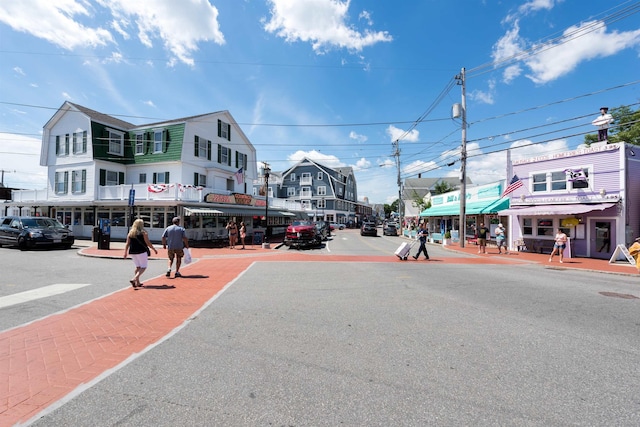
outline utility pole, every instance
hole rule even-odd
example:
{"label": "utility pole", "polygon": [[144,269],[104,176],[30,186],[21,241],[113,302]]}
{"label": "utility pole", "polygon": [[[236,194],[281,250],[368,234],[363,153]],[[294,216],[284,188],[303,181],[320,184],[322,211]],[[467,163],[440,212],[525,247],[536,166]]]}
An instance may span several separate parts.
{"label": "utility pole", "polygon": [[1,175],[0,180],[0,187],[4,187],[4,174],[7,173],[13,173],[17,172],[14,170],[12,171],[8,171],[3,169],[1,170],[0,171]]}
{"label": "utility pole", "polygon": [[460,75],[456,76],[456,80],[458,80],[461,87],[462,138],[461,149],[461,161],[460,180],[461,180],[460,193],[459,240],[459,246],[464,249],[466,238],[466,161],[467,157],[466,144],[466,130],[467,126],[466,111],[466,89],[465,68],[462,68]]}
{"label": "utility pole", "polygon": [[398,206],[399,222],[401,234],[403,234],[403,214],[402,191],[401,173],[400,166],[400,155],[399,140],[397,140],[393,143],[395,150],[393,155],[396,157],[397,177],[398,192],[399,196],[398,201]]}

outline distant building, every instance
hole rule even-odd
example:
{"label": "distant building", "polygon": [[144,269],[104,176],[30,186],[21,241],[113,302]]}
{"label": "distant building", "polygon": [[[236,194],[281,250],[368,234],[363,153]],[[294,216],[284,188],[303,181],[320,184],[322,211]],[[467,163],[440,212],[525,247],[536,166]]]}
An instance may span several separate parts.
{"label": "distant building", "polygon": [[[456,177],[437,177],[435,178],[416,178],[406,179],[403,186],[402,199],[404,207],[404,217],[410,218],[419,216],[421,211],[420,207],[415,205],[415,200],[418,199],[428,201],[433,194],[437,185],[445,183],[454,188],[460,187],[460,179]],[[471,185],[473,184],[470,178],[467,177],[466,185]]]}

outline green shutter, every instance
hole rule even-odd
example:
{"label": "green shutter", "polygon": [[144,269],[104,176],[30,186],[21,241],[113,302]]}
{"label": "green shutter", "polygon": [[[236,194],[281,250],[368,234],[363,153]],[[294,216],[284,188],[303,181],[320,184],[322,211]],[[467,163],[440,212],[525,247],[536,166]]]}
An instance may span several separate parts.
{"label": "green shutter", "polygon": [[118,184],[121,185],[125,183],[125,176],[124,172],[119,172],[118,177]]}
{"label": "green shutter", "polygon": [[232,164],[232,160],[231,149],[228,149],[227,147],[227,152],[228,166],[231,166]]}
{"label": "green shutter", "polygon": [[83,169],[81,173],[81,191],[82,193],[86,193],[86,169]]}
{"label": "green shutter", "polygon": [[66,134],[65,137],[65,155],[68,155],[70,153],[69,148],[70,137],[69,134]]}
{"label": "green shutter", "polygon": [[157,173],[154,172],[153,175],[152,183],[155,184],[157,184]]}
{"label": "green shutter", "polygon": [[101,186],[105,186],[106,184],[106,170],[102,169],[100,169],[99,174],[99,185]]}
{"label": "green shutter", "polygon": [[209,139],[207,142],[207,160],[211,160],[212,143]]}
{"label": "green shutter", "polygon": [[235,168],[238,168],[238,162],[240,153],[237,150],[235,153]]}
{"label": "green shutter", "polygon": [[221,129],[222,123],[220,119],[218,119],[218,134],[217,132],[218,137],[221,137]]}
{"label": "green shutter", "polygon": [[199,136],[195,135],[194,138],[194,155],[195,157],[199,157]]}
{"label": "green shutter", "polygon": [[230,142],[231,140],[231,125],[229,124],[227,124],[227,138]]}
{"label": "green shutter", "polygon": [[194,172],[194,181],[193,179],[194,184],[192,185],[197,186],[199,185],[198,179],[199,177],[199,174],[196,172]]}
{"label": "green shutter", "polygon": [[87,151],[87,131],[83,131],[82,151],[84,153],[88,152]]}
{"label": "green shutter", "polygon": [[167,172],[165,172],[165,184],[169,184],[170,182],[170,174],[167,170]]}
{"label": "green shutter", "polygon": [[221,163],[221,145],[219,144],[217,144],[218,150],[217,148],[218,153],[218,157],[217,159],[218,163]]}
{"label": "green shutter", "polygon": [[55,149],[56,155],[59,155],[60,140],[60,136],[58,134],[55,138],[56,142],[56,145]]}
{"label": "green shutter", "polygon": [[162,151],[166,153],[168,148],[168,140],[169,134],[167,130],[166,129],[162,131]]}

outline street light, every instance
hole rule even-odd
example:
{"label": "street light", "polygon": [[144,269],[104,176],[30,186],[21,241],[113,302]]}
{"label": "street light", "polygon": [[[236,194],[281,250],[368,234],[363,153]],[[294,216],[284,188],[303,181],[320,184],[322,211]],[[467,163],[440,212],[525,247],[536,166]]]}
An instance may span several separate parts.
{"label": "street light", "polygon": [[269,181],[270,169],[268,164],[264,162],[263,174],[264,172],[265,186],[265,196],[266,200],[265,207],[265,232],[264,243],[268,244],[269,231],[268,226],[268,197],[269,185],[268,187]]}

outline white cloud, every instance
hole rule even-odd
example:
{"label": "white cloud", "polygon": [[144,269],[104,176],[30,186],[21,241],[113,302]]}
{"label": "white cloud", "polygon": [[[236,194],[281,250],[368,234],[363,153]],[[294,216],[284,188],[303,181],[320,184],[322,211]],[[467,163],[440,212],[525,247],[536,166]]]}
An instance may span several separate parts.
{"label": "white cloud", "polygon": [[23,70],[19,67],[15,67],[14,66],[13,71],[15,71],[17,75],[18,74],[22,76],[24,76],[26,75]]}
{"label": "white cloud", "polygon": [[477,89],[472,91],[469,95],[470,99],[481,103],[488,104],[494,104],[494,99],[496,83],[494,79],[488,81],[488,91],[482,91]]}
{"label": "white cloud", "polygon": [[[495,66],[499,66],[504,62],[508,62],[518,54],[526,49],[524,41],[520,38],[519,31],[519,23],[516,21],[511,29],[503,36],[499,39],[493,47],[492,58]],[[517,66],[509,66],[503,74],[503,79],[505,83],[509,83],[520,74],[520,68]]]}
{"label": "white cloud", "polygon": [[[211,41],[221,45],[226,43],[218,22],[218,10],[206,0],[194,0],[182,2],[178,8],[174,0],[148,0],[140,1],[118,0],[94,0],[96,4],[110,11],[114,18],[110,22],[110,27],[125,40],[129,39],[129,30],[134,25],[141,43],[147,47],[152,47],[155,39],[161,40],[165,49],[171,54],[170,65],[178,61],[190,65],[195,64],[191,54],[199,49],[197,43]],[[25,32],[68,50],[72,50],[83,47],[100,47],[116,43],[112,33],[103,27],[92,28],[90,21],[98,16],[103,11],[96,11],[88,0],[21,0],[21,1],[0,1],[0,20],[17,31]]]}
{"label": "white cloud", "polygon": [[356,163],[355,165],[352,165],[353,170],[356,171],[364,170],[372,168],[371,167],[371,162],[365,158],[360,158]]}
{"label": "white cloud", "polygon": [[532,73],[527,73],[527,77],[538,84],[543,84],[557,79],[573,71],[581,62],[613,55],[625,49],[640,46],[640,30],[624,32],[607,32],[605,25],[597,21],[591,21],[578,26],[569,27],[564,32],[564,40],[570,40],[563,44],[558,43],[552,46],[546,45],[533,46],[539,52],[527,60],[526,64],[530,69]]}
{"label": "white cloud", "polygon": [[66,92],[62,92],[61,95],[64,99],[68,100],[72,100],[72,97]]}
{"label": "white cloud", "polygon": [[366,142],[368,138],[367,137],[367,136],[359,134],[354,131],[351,131],[349,134],[349,138],[356,141],[360,143]]}
{"label": "white cloud", "polygon": [[391,125],[386,129],[386,133],[389,135],[392,142],[398,140],[411,142],[415,142],[419,141],[419,131],[415,129],[408,131],[403,130]]}
{"label": "white cloud", "polygon": [[333,155],[327,155],[323,153],[319,152],[315,150],[307,151],[299,150],[286,157],[292,164],[297,162],[301,160],[306,157],[311,160],[316,161],[321,164],[331,168],[342,167],[346,165],[335,156]]}
{"label": "white cloud", "polygon": [[178,8],[174,0],[149,0],[141,1],[119,0],[97,0],[101,5],[110,10],[119,23],[118,29],[124,31],[122,26],[130,19],[136,22],[139,40],[147,47],[151,47],[155,38],[161,39],[165,47],[173,56],[169,64],[174,64],[176,60],[189,65],[195,64],[191,54],[198,49],[197,43],[212,41],[220,45],[225,43],[224,35],[220,30],[218,19],[218,9],[206,0],[194,0],[187,2],[181,2]]}
{"label": "white cloud", "polygon": [[[333,48],[343,48],[358,52],[364,48],[382,42],[390,42],[393,38],[385,31],[376,32],[366,29],[361,32],[356,30],[347,22],[350,0],[343,1],[335,0],[268,0],[271,6],[271,19],[267,22],[263,18],[264,28],[268,33],[273,33],[289,42],[301,41],[311,43],[313,49],[316,53],[321,54]],[[368,20],[370,19],[368,12],[362,12],[359,16]]]}
{"label": "white cloud", "polygon": [[67,0],[60,1],[40,0],[23,1],[0,1],[0,21],[17,31],[28,33],[68,50],[72,50],[79,47],[89,47],[104,46],[114,41],[109,31],[102,28],[90,28],[78,22],[77,18],[90,16],[92,12],[86,7],[87,3],[83,1]]}
{"label": "white cloud", "polygon": [[143,101],[144,104],[151,107],[156,108],[156,105],[152,102],[154,101],[148,100],[147,101]]}

